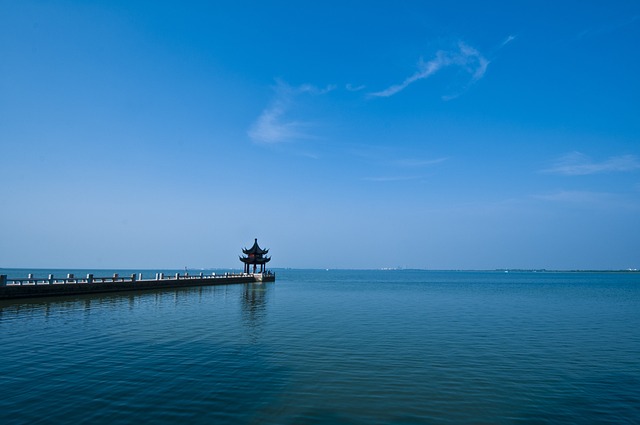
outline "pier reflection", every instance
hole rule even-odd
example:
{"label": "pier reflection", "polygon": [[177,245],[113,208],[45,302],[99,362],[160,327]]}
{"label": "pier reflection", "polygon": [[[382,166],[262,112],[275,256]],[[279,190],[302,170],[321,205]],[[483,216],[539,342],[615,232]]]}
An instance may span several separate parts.
{"label": "pier reflection", "polygon": [[266,320],[267,305],[269,294],[273,283],[250,283],[245,285],[242,296],[242,304],[241,302],[243,322],[250,332],[249,336],[254,343],[257,340]]}
{"label": "pier reflection", "polygon": [[115,310],[126,307],[130,312],[144,304],[160,304],[170,296],[173,303],[177,304],[178,296],[189,296],[189,294],[178,294],[178,292],[187,293],[201,288],[185,288],[180,290],[130,291],[119,293],[101,293],[40,298],[30,298],[0,301],[0,319],[14,317],[23,314],[41,314],[43,318],[47,319],[54,315],[63,313],[82,312],[83,317],[88,317],[92,312],[100,309],[105,310]]}
{"label": "pier reflection", "polygon": [[226,285],[172,289],[165,289],[154,291],[129,291],[121,293],[91,294],[32,299],[0,300],[0,322],[33,315],[41,317],[46,320],[63,315],[68,316],[75,313],[77,318],[82,317],[86,319],[95,314],[111,311],[127,311],[132,312],[152,309],[165,308],[170,305],[186,314],[196,304],[205,304],[217,310],[223,305],[217,305],[217,301],[233,300],[233,305],[240,309],[242,325],[250,329],[256,330],[260,328],[265,320],[268,295],[272,288],[273,283],[249,283],[240,285]]}

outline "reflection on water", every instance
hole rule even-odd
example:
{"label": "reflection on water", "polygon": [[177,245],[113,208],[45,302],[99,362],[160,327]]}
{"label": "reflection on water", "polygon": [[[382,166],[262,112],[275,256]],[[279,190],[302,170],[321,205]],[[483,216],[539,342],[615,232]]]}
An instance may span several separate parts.
{"label": "reflection on water", "polygon": [[239,284],[166,290],[86,295],[70,297],[0,302],[0,358],[0,388],[4,389],[0,402],[0,423],[69,422],[88,422],[101,421],[133,423],[138,422],[170,423],[181,422],[213,422],[246,415],[246,401],[268,405],[282,390],[286,377],[281,370],[265,362],[261,348],[256,346],[266,315],[269,286],[261,284]]}
{"label": "reflection on water", "polygon": [[[207,304],[210,308],[219,300],[224,302],[226,311],[229,306],[229,301],[236,306],[241,313],[244,325],[253,335],[265,321],[269,288],[274,283],[250,283],[237,285],[222,285],[148,291],[79,295],[31,299],[9,300],[0,300],[0,323],[15,320],[24,322],[26,318],[43,317],[45,321],[62,316],[89,319],[93,313],[103,315],[107,312],[119,311],[124,307],[133,314],[137,314],[145,310],[152,309],[166,310],[169,305],[174,309],[186,309],[195,304]],[[227,310],[227,314],[234,314]]]}
{"label": "reflection on water", "polygon": [[242,309],[243,322],[248,330],[250,339],[254,343],[259,340],[261,330],[264,325],[266,320],[267,304],[270,287],[274,285],[273,283],[251,283],[244,286],[241,305]]}
{"label": "reflection on water", "polygon": [[268,296],[268,287],[273,284],[261,283],[252,283],[245,285],[242,298],[242,309],[246,320],[253,326],[257,325],[264,320]]}

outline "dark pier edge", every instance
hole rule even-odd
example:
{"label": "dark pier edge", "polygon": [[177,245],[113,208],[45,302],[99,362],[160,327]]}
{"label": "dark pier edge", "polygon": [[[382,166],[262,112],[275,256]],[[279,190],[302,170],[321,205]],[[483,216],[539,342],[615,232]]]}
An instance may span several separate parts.
{"label": "dark pier edge", "polygon": [[8,279],[6,275],[0,275],[0,300],[59,296],[147,290],[160,289],[171,289],[192,287],[249,283],[260,282],[275,282],[275,274],[265,268],[271,258],[267,254],[270,250],[259,248],[257,237],[251,248],[242,250],[244,256],[240,256],[240,260],[244,263],[244,273],[232,273],[204,275],[203,273],[194,276],[187,273],[183,275],[177,273],[171,277],[165,277],[164,273],[156,273],[155,279],[142,279],[142,274],[125,277],[115,274],[111,277],[96,277],[92,274],[88,274],[85,278],[76,277],[72,274],[68,274],[66,278],[56,278],[51,274],[46,278],[35,278],[30,274],[27,278],[13,279]]}
{"label": "dark pier edge", "polygon": [[66,278],[54,279],[52,275],[47,279],[35,279],[31,277],[22,279],[7,279],[7,275],[0,275],[0,300],[61,296],[147,290],[162,289],[175,289],[202,286],[207,286],[264,282],[275,282],[275,274],[268,272],[264,273],[211,275],[207,276],[202,275],[196,276],[178,275],[166,278],[161,274],[157,274],[155,279],[137,279],[135,274],[128,277],[115,276],[102,278],[89,275],[85,278],[76,278],[70,275]]}

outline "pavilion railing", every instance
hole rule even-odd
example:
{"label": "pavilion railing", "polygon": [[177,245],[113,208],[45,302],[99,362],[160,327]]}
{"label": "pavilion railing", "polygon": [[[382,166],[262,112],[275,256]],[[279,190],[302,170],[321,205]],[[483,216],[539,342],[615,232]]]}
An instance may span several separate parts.
{"label": "pavilion railing", "polygon": [[0,275],[0,286],[15,285],[43,285],[66,284],[93,284],[119,282],[127,282],[132,283],[146,281],[179,280],[198,280],[221,279],[232,277],[245,277],[253,275],[252,273],[226,273],[205,275],[203,272],[195,275],[176,273],[172,275],[161,272],[155,274],[155,279],[143,279],[142,273],[125,276],[121,276],[117,273],[112,276],[106,277],[97,277],[92,274],[87,274],[86,277],[77,277],[73,274],[67,274],[66,278],[55,277],[50,273],[47,278],[38,278],[33,276],[33,274],[29,274],[27,278],[8,278],[7,275]]}

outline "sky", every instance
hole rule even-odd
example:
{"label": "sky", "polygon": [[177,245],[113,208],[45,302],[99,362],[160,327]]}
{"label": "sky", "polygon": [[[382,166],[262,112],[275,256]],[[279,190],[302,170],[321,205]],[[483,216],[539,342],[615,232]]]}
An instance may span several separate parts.
{"label": "sky", "polygon": [[191,268],[242,267],[237,256],[255,240],[271,251],[273,268],[568,269],[640,269],[640,3],[636,1],[321,1],[142,1],[0,0],[0,268]]}

